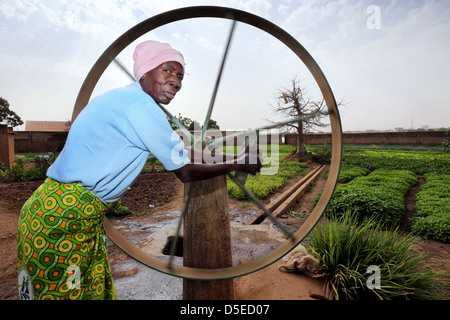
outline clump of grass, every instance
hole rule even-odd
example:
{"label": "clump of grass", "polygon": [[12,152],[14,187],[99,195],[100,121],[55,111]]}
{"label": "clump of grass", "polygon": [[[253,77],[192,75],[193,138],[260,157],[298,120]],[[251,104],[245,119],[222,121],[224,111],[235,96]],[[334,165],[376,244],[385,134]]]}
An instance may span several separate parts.
{"label": "clump of grass", "polygon": [[[356,215],[348,211],[347,213],[335,219],[324,220],[323,227],[316,227],[311,234],[310,250],[320,261],[318,276],[324,278],[327,284],[329,299],[359,300],[366,299],[370,300],[417,299],[425,300],[442,298],[438,293],[441,283],[441,274],[432,268],[428,268],[424,256],[410,250],[419,239],[411,235],[401,235],[394,229],[385,229],[372,218],[366,220],[360,224]],[[378,277],[379,282],[375,287],[373,280],[374,275]],[[378,270],[378,276],[370,270],[374,268]]]}

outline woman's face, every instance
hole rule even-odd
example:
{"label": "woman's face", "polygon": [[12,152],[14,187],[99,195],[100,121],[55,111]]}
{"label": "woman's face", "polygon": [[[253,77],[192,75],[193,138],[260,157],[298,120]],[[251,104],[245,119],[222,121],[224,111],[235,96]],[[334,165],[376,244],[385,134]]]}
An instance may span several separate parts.
{"label": "woman's face", "polygon": [[184,75],[184,69],[180,63],[174,61],[170,61],[162,64],[145,74],[139,81],[143,90],[153,98],[158,103],[165,104],[169,104],[176,94],[181,88]]}

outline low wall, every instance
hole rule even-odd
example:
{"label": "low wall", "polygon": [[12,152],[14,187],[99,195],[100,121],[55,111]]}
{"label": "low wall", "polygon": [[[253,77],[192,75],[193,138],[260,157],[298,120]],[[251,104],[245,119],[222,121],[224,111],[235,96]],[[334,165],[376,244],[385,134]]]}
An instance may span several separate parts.
{"label": "low wall", "polygon": [[[409,132],[388,132],[366,133],[343,133],[343,144],[386,145],[418,145],[433,146],[440,145],[444,139],[448,139],[448,135],[447,131],[413,131]],[[15,153],[43,153],[59,151],[61,150],[67,137],[68,132],[43,132],[21,131],[14,131],[14,141]],[[307,134],[305,137],[305,144],[331,144],[331,134]],[[288,134],[283,136],[279,136],[280,142],[286,144],[296,145],[297,137],[295,134]],[[241,145],[243,137],[240,137],[234,140],[235,145]],[[271,139],[276,136],[267,135],[267,143],[271,143]],[[221,132],[222,136],[229,134],[234,134],[238,132]]]}
{"label": "low wall", "polygon": [[[449,138],[447,131],[411,131],[407,132],[386,132],[364,133],[343,133],[343,144],[380,145],[413,145],[417,146],[421,145],[426,146],[434,146],[441,145],[444,139]],[[331,134],[307,134],[305,137],[305,144],[331,144]],[[287,144],[296,145],[297,141],[297,136],[294,134],[285,135],[285,143]]]}
{"label": "low wall", "polygon": [[[16,131],[14,136],[15,148],[15,153],[43,153],[59,151],[61,150],[69,132],[47,132],[25,131]],[[211,131],[210,133],[213,138],[218,138],[233,134],[238,134],[240,131]],[[261,141],[268,144],[272,143],[273,138],[279,139],[279,143],[281,143],[281,137],[277,135],[265,135],[260,137]],[[243,143],[244,136],[240,136],[232,141],[227,142],[223,142],[223,145],[227,144],[242,145]],[[185,143],[189,145],[189,139],[184,138]],[[182,132],[178,133],[183,137]]]}
{"label": "low wall", "polygon": [[68,132],[47,132],[25,131],[16,131],[14,136],[15,146],[15,153],[42,153],[61,151],[67,137]]}

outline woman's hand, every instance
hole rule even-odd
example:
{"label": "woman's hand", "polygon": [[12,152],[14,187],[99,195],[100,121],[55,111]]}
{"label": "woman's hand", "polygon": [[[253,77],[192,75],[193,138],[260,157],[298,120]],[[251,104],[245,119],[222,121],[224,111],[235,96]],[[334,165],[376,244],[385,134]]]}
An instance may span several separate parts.
{"label": "woman's hand", "polygon": [[226,174],[233,171],[239,171],[251,174],[255,174],[261,170],[262,163],[261,158],[258,154],[259,148],[247,146],[244,150],[244,152],[240,152],[238,156],[230,161],[223,163],[215,164],[210,164],[204,163],[200,164],[194,163],[187,164],[181,168],[174,171],[178,178],[184,183],[193,181],[207,179]]}
{"label": "woman's hand", "polygon": [[236,159],[236,164],[241,165],[239,169],[235,171],[240,171],[252,174],[258,173],[261,169],[262,163],[262,158],[261,153],[259,147],[255,146],[251,146],[247,145],[238,155]]}

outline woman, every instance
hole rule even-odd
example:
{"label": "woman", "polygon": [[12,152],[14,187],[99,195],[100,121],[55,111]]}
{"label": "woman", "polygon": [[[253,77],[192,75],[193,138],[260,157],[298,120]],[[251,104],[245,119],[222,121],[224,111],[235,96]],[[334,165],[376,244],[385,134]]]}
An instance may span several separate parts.
{"label": "woman", "polygon": [[[72,125],[64,148],[47,173],[48,177],[23,206],[20,214],[18,232],[18,260],[19,294],[22,299],[117,299],[107,255],[105,234],[102,223],[108,204],[119,199],[140,173],[150,152],[158,158],[167,170],[173,171],[181,181],[186,182],[209,178],[235,171],[241,171],[253,174],[260,170],[261,163],[248,164],[248,152],[241,153],[239,161],[218,164],[190,163],[191,154],[186,151],[180,137],[173,132],[164,114],[156,103],[169,104],[181,88],[184,75],[185,62],[182,54],[167,44],[147,40],[137,46],[133,55],[135,76],[139,81],[122,88],[112,90],[92,100],[79,115]],[[241,160],[247,158],[247,164]]]}

